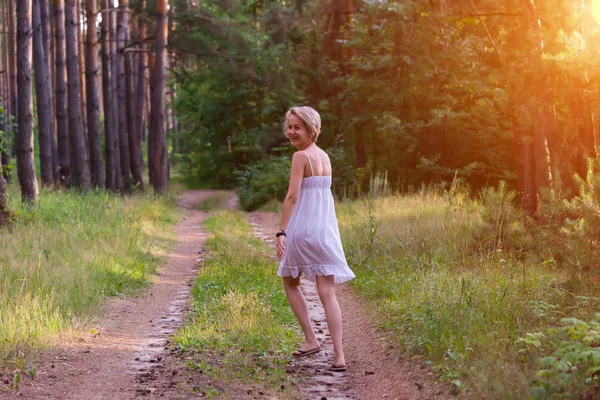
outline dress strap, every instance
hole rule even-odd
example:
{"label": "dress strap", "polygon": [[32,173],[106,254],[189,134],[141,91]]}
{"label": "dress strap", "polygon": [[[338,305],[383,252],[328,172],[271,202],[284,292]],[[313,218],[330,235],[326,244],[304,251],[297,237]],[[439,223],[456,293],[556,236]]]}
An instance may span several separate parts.
{"label": "dress strap", "polygon": [[308,160],[311,172],[311,176],[314,176],[314,173],[311,161],[308,155],[304,150],[303,153],[304,153]]}

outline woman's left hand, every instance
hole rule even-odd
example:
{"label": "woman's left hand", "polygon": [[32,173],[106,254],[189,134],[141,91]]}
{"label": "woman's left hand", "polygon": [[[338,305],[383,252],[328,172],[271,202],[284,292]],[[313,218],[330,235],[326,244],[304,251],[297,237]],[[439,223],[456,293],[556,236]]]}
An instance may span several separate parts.
{"label": "woman's left hand", "polygon": [[277,243],[276,245],[277,255],[280,261],[283,257],[285,252],[285,242],[286,236],[282,235],[278,237],[277,238]]}

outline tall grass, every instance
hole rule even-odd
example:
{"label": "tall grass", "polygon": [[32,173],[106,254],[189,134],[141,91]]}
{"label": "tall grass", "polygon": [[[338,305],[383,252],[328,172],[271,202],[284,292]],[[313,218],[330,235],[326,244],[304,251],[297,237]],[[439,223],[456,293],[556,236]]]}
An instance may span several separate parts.
{"label": "tall grass", "polygon": [[149,195],[136,195],[129,197],[120,197],[102,192],[89,192],[84,195],[69,191],[42,191],[38,202],[31,207],[21,203],[16,184],[9,188],[9,207],[16,212],[15,222],[10,228],[0,231],[0,332],[0,370],[14,365],[16,361],[34,357],[34,351],[48,344],[60,332],[79,327],[91,319],[104,298],[137,290],[149,284],[151,276],[173,239],[170,227],[178,218],[173,199],[159,199]]}
{"label": "tall grass", "polygon": [[[294,317],[283,292],[281,282],[275,273],[276,263],[268,258],[274,251],[252,235],[250,224],[245,220],[242,212],[220,211],[205,221],[206,229],[213,233],[205,244],[209,254],[200,271],[193,291],[194,307],[191,321],[179,331],[175,340],[181,350],[191,355],[190,366],[199,369],[213,378],[213,386],[210,390],[218,392],[224,398],[237,398],[240,394],[229,390],[259,385],[265,396],[289,397],[290,378],[284,369],[289,360],[289,354],[299,340]],[[236,382],[236,385],[221,386],[223,382]],[[243,396],[247,395],[244,389]]]}
{"label": "tall grass", "polygon": [[503,189],[487,191],[475,199],[455,186],[450,192],[438,193],[432,189],[411,195],[371,198],[339,204],[338,215],[347,257],[357,276],[354,285],[375,307],[379,323],[398,342],[415,354],[421,354],[443,380],[448,380],[477,398],[518,399],[527,398],[535,384],[538,358],[551,351],[551,347],[538,338],[551,336],[560,319],[565,316],[589,317],[593,311],[580,297],[593,298],[599,291],[591,285],[575,285],[572,274],[557,268],[545,241],[538,238],[527,219],[512,205],[514,197]]}

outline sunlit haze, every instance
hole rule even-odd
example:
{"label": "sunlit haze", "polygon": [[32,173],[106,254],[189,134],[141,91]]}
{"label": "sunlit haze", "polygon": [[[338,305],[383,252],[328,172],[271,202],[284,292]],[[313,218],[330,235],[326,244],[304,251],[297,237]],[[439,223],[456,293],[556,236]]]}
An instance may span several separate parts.
{"label": "sunlit haze", "polygon": [[592,0],[592,10],[593,16],[596,22],[600,24],[600,0]]}

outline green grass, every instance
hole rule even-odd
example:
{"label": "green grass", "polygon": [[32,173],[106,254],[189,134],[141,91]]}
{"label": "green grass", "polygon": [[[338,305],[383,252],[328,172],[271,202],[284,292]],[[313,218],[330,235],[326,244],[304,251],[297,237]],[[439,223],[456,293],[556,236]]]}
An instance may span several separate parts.
{"label": "green grass", "polygon": [[[235,383],[222,389],[221,395],[235,397],[237,393],[227,393],[229,387],[247,387],[260,386],[266,396],[287,397],[291,381],[284,369],[290,358],[290,354],[299,340],[295,319],[285,297],[280,280],[276,275],[276,264],[267,257],[273,251],[261,241],[252,236],[251,227],[241,212],[220,211],[205,221],[205,228],[212,233],[206,244],[209,255],[200,271],[193,291],[194,307],[190,323],[179,330],[175,340],[180,349],[192,357],[189,363],[191,368],[201,370],[215,381]],[[282,383],[286,389],[281,389]]]}
{"label": "green grass", "polygon": [[[530,333],[540,332],[546,337],[550,337],[560,318],[567,316],[588,317],[595,311],[578,296],[595,296],[598,290],[585,283],[585,276],[579,278],[580,285],[574,284],[573,277],[553,268],[553,263],[544,261],[531,244],[536,239],[526,235],[521,218],[507,208],[492,209],[481,202],[457,195],[449,196],[422,193],[409,196],[392,196],[369,201],[363,200],[338,204],[338,217],[347,258],[357,277],[353,284],[375,309],[375,322],[403,347],[423,358],[443,380],[452,381],[475,398],[506,399],[520,399],[529,397],[539,366],[535,360],[553,351],[550,343],[518,340]],[[498,238],[504,238],[518,248],[504,246]],[[508,221],[504,225],[498,222],[501,217]]]}
{"label": "green grass", "polygon": [[9,206],[16,214],[15,223],[8,229],[0,231],[0,331],[0,371],[13,367],[35,357],[37,351],[53,341],[57,334],[82,327],[93,317],[98,307],[107,296],[130,294],[147,287],[157,266],[175,239],[170,228],[179,219],[173,198],[158,199],[149,194],[120,197],[103,192],[92,192],[82,195],[72,191],[42,191],[38,202],[31,207],[21,203],[17,185],[12,184],[8,194]]}

